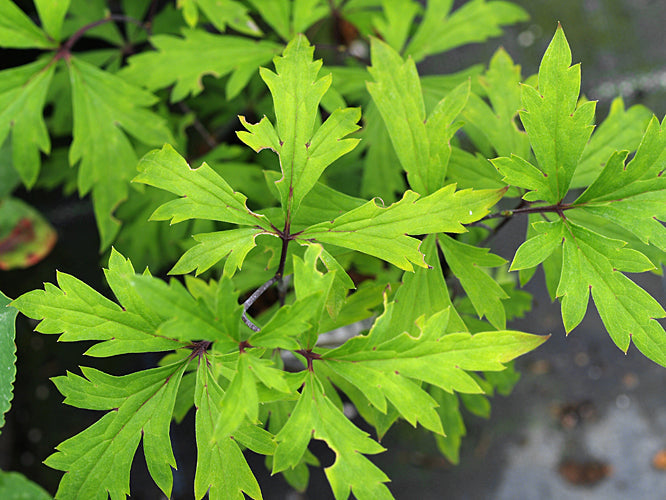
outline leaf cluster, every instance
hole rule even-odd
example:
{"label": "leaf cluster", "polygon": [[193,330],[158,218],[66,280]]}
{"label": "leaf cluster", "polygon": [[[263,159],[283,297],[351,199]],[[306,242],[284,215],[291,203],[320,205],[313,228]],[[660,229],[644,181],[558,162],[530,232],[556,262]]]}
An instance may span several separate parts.
{"label": "leaf cluster", "polygon": [[[263,498],[244,451],[265,455],[268,469],[303,491],[317,459],[307,448],[313,439],[324,441],[336,456],[325,472],[335,498],[391,498],[387,476],[366,457],[385,450],[342,411],[350,401],[380,439],[399,418],[431,432],[444,456],[456,463],[465,428],[461,410],[488,417],[488,395],[509,393],[519,376],[511,361],[541,345],[548,337],[510,330],[506,323],[531,309],[531,295],[520,289],[542,265],[552,297],[561,299],[564,328],[569,333],[584,317],[590,294],[613,341],[626,353],[631,341],[649,358],[666,367],[666,335],[656,319],[666,316],[662,306],[624,274],[660,270],[666,250],[663,125],[647,109],[615,101],[607,118],[594,129],[595,103],[580,97],[580,67],[571,65],[571,51],[559,26],[535,76],[525,79],[506,51],[499,49],[488,64],[441,77],[420,77],[415,64],[430,55],[499,35],[503,26],[527,19],[524,10],[508,2],[473,0],[452,11],[453,1],[286,1],[185,0],[158,9],[156,1],[122,2],[123,14],[108,12],[104,1],[35,2],[37,24],[10,0],[0,0],[0,46],[42,50],[36,61],[0,72],[0,151],[15,174],[14,184],[60,186],[91,196],[103,248],[110,248],[105,276],[110,293],[102,294],[73,276],[59,271],[56,282],[20,296],[10,305],[39,322],[36,330],[65,342],[90,341],[87,357],[111,357],[131,353],[164,353],[158,367],[115,375],[90,367],[52,379],[68,405],[104,413],[95,424],[59,444],[45,465],[64,472],[56,498],[124,498],[130,494],[130,469],[140,443],[153,481],[169,497],[178,463],[170,442],[171,424],[194,410],[197,452],[194,498]],[[510,218],[525,214],[529,220],[526,236],[510,264],[485,246]],[[370,328],[333,345],[326,343],[328,332],[366,320]],[[102,39],[111,49],[74,51],[81,37]],[[336,33],[341,51],[327,52],[325,32]],[[150,274],[146,262],[154,271],[172,263],[169,282]],[[50,149],[55,136],[71,136],[69,148]]]}

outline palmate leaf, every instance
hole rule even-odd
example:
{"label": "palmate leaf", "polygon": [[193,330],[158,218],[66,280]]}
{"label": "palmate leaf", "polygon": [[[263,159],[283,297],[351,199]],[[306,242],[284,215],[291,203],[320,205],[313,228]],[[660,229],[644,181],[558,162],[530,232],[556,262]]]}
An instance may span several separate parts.
{"label": "palmate leaf", "polygon": [[178,386],[188,363],[180,363],[118,377],[109,375],[91,368],[81,368],[85,378],[71,373],[52,379],[58,389],[65,397],[65,403],[81,408],[110,411],[94,424],[87,429],[57,446],[58,451],[46,459],[45,464],[53,468],[67,472],[60,483],[56,498],[84,498],[104,500],[109,496],[113,499],[126,497],[129,493],[129,479],[131,464],[141,438],[148,469],[155,482],[166,495],[170,497],[173,481],[171,468],[176,466],[169,438],[169,428]]}
{"label": "palmate leaf", "polygon": [[267,218],[248,209],[246,203],[247,198],[242,194],[234,191],[225,180],[205,163],[196,169],[192,169],[183,158],[168,144],[161,149],[150,152],[141,159],[138,166],[140,173],[134,178],[134,182],[144,183],[175,194],[181,197],[168,202],[157,208],[151,217],[152,220],[171,220],[171,224],[191,219],[202,219],[233,223],[243,226],[252,226],[226,231],[198,234],[193,237],[198,243],[184,254],[171,270],[169,274],[183,274],[196,269],[198,274],[205,271],[222,259],[227,257],[224,269],[225,276],[232,276],[241,266],[248,253],[255,245],[256,237],[261,234],[275,234],[275,230]]}
{"label": "palmate leaf", "polygon": [[448,232],[460,233],[465,231],[463,224],[470,223],[484,216],[503,194],[505,190],[469,190],[455,191],[455,185],[449,185],[428,196],[421,197],[413,191],[407,191],[401,200],[385,208],[380,206],[373,200],[333,220],[312,226],[299,234],[298,239],[306,240],[310,239],[359,251],[383,259],[406,271],[413,271],[413,264],[423,267],[427,266],[419,249],[420,241],[407,235],[411,234],[415,235]]}
{"label": "palmate leaf", "polygon": [[13,395],[13,385],[16,373],[15,319],[19,310],[8,306],[11,300],[0,291],[0,366],[2,374],[0,376],[0,429],[3,427],[5,422],[4,415],[10,408]]}
{"label": "palmate leaf", "polygon": [[[480,394],[484,392],[473,375],[466,370],[503,370],[506,362],[540,345],[546,338],[511,331],[487,332],[472,336],[467,333],[446,333],[450,308],[433,314],[427,322],[421,316],[414,334],[403,333],[397,327],[402,319],[396,314],[404,298],[396,296],[396,301],[388,304],[368,335],[351,339],[339,348],[322,353],[324,363],[315,362],[315,369],[323,376],[328,377],[349,396],[366,420],[374,426],[381,437],[398,417],[403,417],[413,425],[419,423],[433,431],[446,442],[449,455],[456,456],[460,438],[465,433],[458,407],[437,408],[444,403],[440,392],[445,395],[453,391],[471,394]],[[457,440],[445,440],[443,431],[458,436]],[[417,295],[417,291],[412,284],[405,284],[404,288]],[[421,385],[422,381],[432,385],[426,391]],[[439,350],[439,344],[446,346]]]}
{"label": "palmate leaf", "polygon": [[202,30],[184,29],[182,37],[167,35],[154,35],[150,40],[156,51],[138,54],[130,58],[128,65],[118,74],[128,81],[153,91],[173,85],[170,100],[175,103],[191,95],[197,96],[203,89],[201,80],[204,75],[212,75],[218,78],[231,74],[226,85],[226,97],[233,100],[246,85],[259,66],[266,63],[283,47],[268,40],[257,41],[231,35],[221,35],[208,33]]}
{"label": "palmate leaf", "polygon": [[[36,331],[49,334],[61,334],[60,341],[94,340],[101,342],[92,346],[85,354],[93,356],[110,356],[125,353],[167,351],[188,345],[191,341],[203,338],[216,342],[220,348],[237,348],[239,340],[238,321],[233,329],[226,323],[225,316],[219,317],[218,306],[201,307],[195,298],[176,280],[169,284],[148,275],[136,275],[130,262],[113,250],[105,276],[121,305],[116,304],[77,279],[65,273],[58,273],[58,287],[47,283],[44,290],[37,290],[24,294],[12,303],[26,316],[42,320]],[[220,290],[226,290],[224,281],[219,283]]]}
{"label": "palmate leaf", "polygon": [[321,383],[314,374],[308,373],[301,395],[286,424],[276,436],[278,443],[273,463],[273,473],[297,466],[306,452],[308,443],[312,438],[324,440],[336,455],[336,461],[325,472],[334,494],[336,500],[343,500],[349,497],[350,490],[358,498],[391,499],[392,495],[384,484],[389,480],[387,476],[367,459],[363,454],[375,454],[384,451],[383,447],[350,422],[324,392]]}
{"label": "palmate leaf", "polygon": [[[380,411],[386,410],[386,397],[410,423],[414,424],[417,420],[415,412],[424,412],[424,408],[415,408],[406,401],[419,390],[430,399],[426,392],[414,385],[412,393],[405,395],[401,390],[394,393],[378,389],[373,381],[387,377],[398,377],[434,385],[448,392],[484,393],[478,382],[465,371],[502,371],[507,362],[539,346],[549,338],[508,330],[483,332],[472,335],[466,332],[447,334],[448,310],[440,311],[427,320],[419,322],[420,331],[417,337],[391,329],[392,304],[388,304],[384,314],[389,320],[378,321],[368,335],[353,338],[338,348],[323,354],[322,359],[326,360],[329,368],[357,386]],[[430,400],[433,411],[437,404]],[[437,417],[435,425],[442,426]]]}
{"label": "palmate leaf", "polygon": [[575,200],[574,205],[583,210],[611,221],[632,233],[645,243],[651,243],[666,253],[666,228],[660,221],[666,221],[666,180],[662,174],[666,164],[666,138],[665,121],[660,125],[657,118],[653,116],[633,159],[625,165],[628,151],[614,153],[607,162],[604,168],[594,182]]}
{"label": "palmate leaf", "polygon": [[583,318],[587,309],[590,292],[602,320],[615,344],[626,353],[632,340],[641,352],[657,363],[666,366],[666,334],[655,318],[666,317],[666,312],[661,305],[644,290],[626,277],[622,272],[641,272],[655,268],[641,252],[625,247],[625,242],[607,238],[576,224],[569,220],[534,224],[538,235],[526,241],[518,250],[511,266],[512,269],[524,269],[532,267],[547,259],[555,250],[563,246],[561,274],[556,294],[562,298],[562,317],[567,333],[577,326]]}
{"label": "palmate leaf", "polygon": [[79,192],[82,196],[92,190],[93,205],[101,238],[101,247],[106,248],[114,238],[119,228],[119,223],[112,217],[112,213],[118,204],[127,197],[128,183],[136,170],[137,156],[126,132],[147,145],[158,145],[170,140],[171,136],[164,119],[145,108],[158,101],[153,95],[126,82],[117,76],[106,72],[76,57],[70,57],[68,61],[71,85],[74,120],[73,139],[69,154],[70,165],[80,161],[78,179]]}
{"label": "palmate leaf", "polygon": [[26,65],[0,71],[0,145],[4,142],[11,130],[12,159],[14,167],[19,174],[22,180],[28,187],[32,187],[36,181],[39,173],[41,161],[39,152],[50,153],[51,147],[50,139],[43,116],[43,109],[48,89],[55,70],[56,64],[44,59]]}
{"label": "palmate leaf", "polygon": [[557,30],[542,60],[539,71],[538,90],[528,85],[522,85],[522,99],[525,110],[520,112],[520,117],[528,136],[537,161],[537,166],[532,165],[526,160],[514,155],[509,158],[501,158],[492,161],[508,184],[534,190],[522,197],[529,201],[541,200],[554,204],[560,202],[568,191],[579,160],[592,132],[595,107],[595,102],[590,101],[577,105],[580,88],[580,65],[571,66],[571,52],[562,29],[559,25]]}
{"label": "palmate leaf", "polygon": [[360,118],[360,108],[336,109],[322,125],[315,130],[315,121],[319,103],[331,84],[331,75],[316,79],[321,66],[321,61],[312,61],[313,49],[304,35],[299,35],[288,44],[282,57],[274,58],[276,73],[264,68],[260,70],[261,77],[269,88],[273,99],[277,123],[276,129],[265,116],[258,124],[248,124],[242,116],[241,121],[247,130],[236,133],[239,138],[257,152],[266,148],[274,150],[280,159],[282,177],[276,184],[285,216],[296,215],[304,197],[313,187],[325,169],[338,158],[353,149],[359,140],[343,138],[358,129],[357,123]]}
{"label": "palmate leaf", "polygon": [[381,114],[402,167],[407,173],[407,177],[412,189],[422,194],[430,194],[443,187],[449,158],[451,151],[450,140],[460,125],[452,123],[464,107],[469,96],[470,84],[469,80],[457,86],[439,103],[426,119],[426,112],[419,78],[414,62],[409,58],[405,63],[400,55],[388,45],[376,39],[372,39],[372,66],[367,69],[376,81],[367,83],[367,89]]}

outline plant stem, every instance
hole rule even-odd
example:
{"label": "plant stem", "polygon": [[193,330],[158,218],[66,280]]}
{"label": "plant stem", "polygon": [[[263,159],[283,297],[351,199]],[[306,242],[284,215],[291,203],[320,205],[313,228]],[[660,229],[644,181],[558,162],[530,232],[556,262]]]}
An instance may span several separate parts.
{"label": "plant stem", "polygon": [[256,332],[260,331],[260,328],[251,321],[247,316],[246,312],[261,295],[274,283],[279,279],[275,276],[263,284],[248,297],[242,304],[243,308],[242,319],[245,324],[251,329]]}
{"label": "plant stem", "polygon": [[208,146],[212,150],[219,144],[215,138],[206,128],[193,112],[191,108],[181,101],[178,104],[179,109],[186,114],[192,113],[194,117],[192,124],[193,127],[199,134],[204,140]]}
{"label": "plant stem", "polygon": [[530,206],[522,207],[520,206],[514,209],[501,211],[497,213],[490,214],[480,219],[476,222],[503,217],[507,218],[518,214],[541,213],[546,213],[550,212],[557,213],[564,218],[563,211],[579,207],[581,205],[575,205],[559,203],[558,204],[543,206]]}
{"label": "plant stem", "polygon": [[107,17],[95,21],[83,26],[78,30],[58,49],[56,58],[67,58],[76,42],[88,31],[94,28],[112,21],[120,21],[133,23],[145,29],[147,29],[142,22],[134,18],[128,16],[116,14],[112,14]]}

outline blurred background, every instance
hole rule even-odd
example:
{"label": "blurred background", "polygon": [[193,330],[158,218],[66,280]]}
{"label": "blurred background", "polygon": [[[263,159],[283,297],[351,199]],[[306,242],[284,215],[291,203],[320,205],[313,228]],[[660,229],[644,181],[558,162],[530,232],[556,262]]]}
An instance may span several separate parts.
{"label": "blurred background", "polygon": [[[613,345],[591,304],[585,321],[566,338],[557,305],[551,303],[539,272],[526,288],[535,296],[535,307],[528,316],[509,326],[540,334],[553,334],[550,340],[535,352],[520,358],[517,366],[523,377],[509,397],[493,397],[491,415],[487,420],[466,413],[467,436],[462,445],[460,466],[452,466],[440,455],[431,437],[405,424],[396,425],[381,442],[389,451],[372,458],[393,480],[389,487],[397,499],[594,499],[610,500],[632,498],[659,500],[666,497],[666,370],[647,360],[632,347],[626,356]],[[666,1],[660,0],[515,0],[531,14],[530,21],[507,29],[503,37],[427,59],[419,68],[423,74],[455,72],[475,63],[486,63],[500,45],[522,66],[524,78],[536,72],[544,51],[560,21],[571,46],[574,61],[582,64],[582,91],[589,99],[598,100],[597,122],[604,118],[613,97],[623,95],[627,106],[640,103],[650,108],[661,120],[666,112]],[[98,418],[97,413],[66,407],[49,379],[86,362],[81,356],[88,346],[80,344],[59,345],[53,337],[31,333],[35,324],[20,316],[17,331],[18,362],[14,404],[0,438],[0,467],[4,470],[19,470],[54,493],[61,474],[40,464],[58,444]],[[102,288],[97,233],[91,209],[86,201],[72,200],[63,205],[58,193],[35,192],[24,195],[45,214],[60,235],[52,254],[32,269],[0,273],[0,289],[12,298],[55,279],[55,269],[73,274],[97,289]],[[195,454],[192,413],[173,433],[174,449],[180,468],[175,478],[173,499],[191,498]],[[304,494],[294,493],[280,478],[258,477],[266,499],[324,499],[333,498],[322,472],[313,470],[310,489]],[[132,499],[161,498],[148,476],[140,451],[133,470]],[[518,217],[507,225],[508,237],[492,250],[510,261],[527,222]],[[664,305],[666,294],[661,275],[640,276],[639,283]],[[157,358],[126,356],[119,361],[138,368],[153,366]],[[117,360],[95,360],[95,367],[117,371]],[[322,461],[326,466],[334,461],[331,453],[321,448]],[[257,475],[264,470],[260,458],[250,457]]]}

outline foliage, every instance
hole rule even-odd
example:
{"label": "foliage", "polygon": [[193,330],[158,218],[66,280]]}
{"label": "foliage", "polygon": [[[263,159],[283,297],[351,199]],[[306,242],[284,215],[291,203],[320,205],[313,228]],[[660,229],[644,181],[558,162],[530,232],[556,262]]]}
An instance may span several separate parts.
{"label": "foliage", "polygon": [[[580,67],[574,66],[563,30],[559,26],[535,76],[524,79],[506,51],[499,49],[485,70],[476,67],[437,79],[420,78],[415,63],[430,55],[499,35],[503,26],[527,19],[525,11],[507,2],[474,0],[453,11],[451,0],[413,1],[182,1],[159,8],[157,1],[121,2],[123,13],[105,11],[104,1],[35,2],[36,23],[10,0],[0,0],[0,46],[42,50],[36,60],[0,72],[0,175],[11,180],[0,207],[10,206],[13,186],[59,186],[91,197],[103,250],[109,250],[105,276],[114,301],[67,273],[57,273],[57,282],[17,297],[3,331],[12,333],[15,309],[40,322],[35,330],[67,342],[89,341],[88,357],[112,357],[130,353],[165,353],[158,367],[115,375],[90,367],[52,379],[69,406],[104,412],[96,423],[58,445],[45,464],[64,473],[56,498],[124,498],[130,494],[130,468],[141,442],[149,473],[163,493],[171,496],[177,459],[171,447],[170,426],[194,407],[197,453],[194,498],[263,498],[244,451],[265,455],[268,468],[302,491],[308,486],[308,467],[320,465],[308,448],[312,439],[324,441],[337,458],[325,471],[335,498],[391,498],[387,476],[367,458],[385,449],[342,412],[348,400],[381,439],[399,418],[432,432],[442,453],[455,464],[464,430],[461,407],[487,417],[490,394],[507,394],[519,377],[511,361],[541,345],[548,337],[511,330],[506,323],[530,309],[530,295],[520,289],[542,265],[552,297],[561,299],[564,328],[569,333],[584,317],[590,294],[613,341],[626,353],[632,341],[645,356],[666,367],[666,335],[656,319],[666,316],[662,306],[624,274],[660,270],[666,253],[665,125],[646,109],[615,102],[607,119],[594,131],[595,103],[580,97]],[[526,236],[510,265],[484,245],[488,238],[501,233],[504,221],[523,213],[529,218]],[[363,320],[371,321],[370,329],[333,346],[324,344],[322,334]],[[74,52],[75,43],[97,37],[109,48]],[[342,52],[326,53],[327,32],[338,32]],[[169,282],[149,273],[171,265]],[[258,307],[272,287],[277,296]],[[448,290],[458,280],[456,296]]]}

